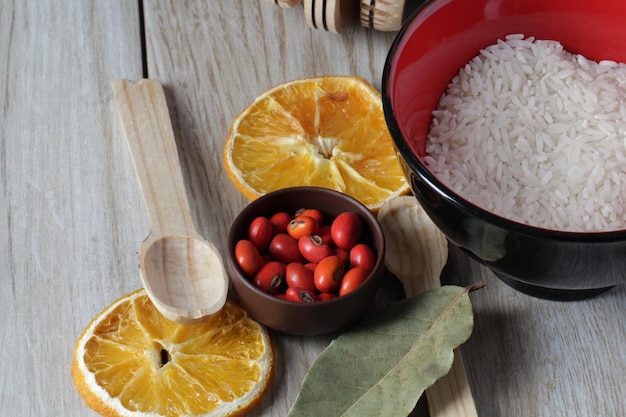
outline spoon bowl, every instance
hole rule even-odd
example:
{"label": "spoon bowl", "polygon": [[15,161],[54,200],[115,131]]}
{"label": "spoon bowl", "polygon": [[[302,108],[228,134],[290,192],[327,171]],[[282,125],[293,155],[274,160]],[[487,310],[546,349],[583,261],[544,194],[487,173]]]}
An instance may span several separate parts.
{"label": "spoon bowl", "polygon": [[163,315],[174,321],[186,323],[192,323],[220,309],[223,304],[221,297],[214,297],[213,305],[207,295],[218,295],[222,293],[224,286],[219,280],[205,279],[196,279],[204,275],[218,277],[222,274],[222,260],[214,247],[200,237],[182,236],[159,237],[149,244],[142,244],[139,258],[144,260],[140,263],[141,274],[145,281],[149,276],[149,294]]}
{"label": "spoon bowl", "polygon": [[141,243],[139,251],[139,269],[144,288],[157,309],[167,318],[175,322],[189,324],[200,321],[221,309],[225,303],[228,290],[228,278],[221,256],[215,246],[201,237],[194,227],[187,198],[171,123],[162,85],[154,80],[144,79],[137,82],[125,80],[115,80],[112,85],[121,121],[142,191],[150,222],[151,230],[146,239]]}

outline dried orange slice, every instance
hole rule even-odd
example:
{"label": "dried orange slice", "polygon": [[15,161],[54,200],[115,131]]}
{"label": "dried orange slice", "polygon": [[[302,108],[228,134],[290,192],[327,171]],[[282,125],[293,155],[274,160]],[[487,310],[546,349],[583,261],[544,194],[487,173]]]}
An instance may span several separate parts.
{"label": "dried orange slice", "polygon": [[223,162],[228,175],[237,188],[251,200],[271,191],[292,186],[317,186],[338,190],[355,198],[375,212],[388,199],[408,192],[409,188],[400,166],[384,118],[380,93],[364,79],[354,76],[322,76],[287,82],[276,86],[262,94],[234,120],[224,147]]}
{"label": "dried orange slice", "polygon": [[181,325],[168,320],[157,311],[143,290],[138,290],[119,299],[94,318],[77,341],[72,368],[72,374],[76,387],[88,406],[105,416],[148,417],[207,416],[232,416],[245,414],[260,401],[270,384],[274,364],[273,353],[267,330],[248,317],[243,309],[229,302],[217,313],[201,324]]}

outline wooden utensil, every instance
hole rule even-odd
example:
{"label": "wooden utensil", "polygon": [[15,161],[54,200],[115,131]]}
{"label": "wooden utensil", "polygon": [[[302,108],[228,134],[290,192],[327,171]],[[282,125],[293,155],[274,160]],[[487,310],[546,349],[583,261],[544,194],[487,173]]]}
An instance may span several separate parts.
{"label": "wooden utensil", "polygon": [[382,31],[399,31],[406,20],[417,9],[422,7],[427,4],[431,0],[394,0],[382,1],[360,0],[360,20],[362,26]]}
{"label": "wooden utensil", "polygon": [[[444,235],[433,223],[413,196],[404,196],[389,200],[379,209],[378,218],[385,234],[386,246],[385,265],[401,281],[407,298],[440,286],[440,275],[447,261],[448,253],[447,241]],[[457,348],[454,352],[454,361],[448,374],[435,382],[426,392],[431,417],[478,417],[462,359]]]}
{"label": "wooden utensil", "polygon": [[221,309],[225,302],[228,289],[228,278],[219,252],[211,243],[204,240],[194,228],[166,101],[162,85],[154,80],[144,79],[138,82],[118,79],[112,83],[115,100],[142,191],[150,222],[151,230],[139,248],[139,265],[141,278],[148,295],[159,311],[168,319],[181,323],[191,323],[199,321]]}
{"label": "wooden utensil", "polygon": [[352,24],[358,19],[359,7],[359,0],[304,0],[303,4],[306,22],[310,28],[323,30],[336,33],[342,33]]}

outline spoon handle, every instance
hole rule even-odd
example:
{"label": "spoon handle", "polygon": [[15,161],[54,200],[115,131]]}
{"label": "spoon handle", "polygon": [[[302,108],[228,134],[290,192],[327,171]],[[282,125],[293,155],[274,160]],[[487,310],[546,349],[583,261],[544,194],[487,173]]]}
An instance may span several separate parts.
{"label": "spoon handle", "polygon": [[[412,297],[441,285],[440,276],[448,256],[447,240],[432,222],[413,196],[404,196],[389,200],[381,207],[377,217],[385,232],[387,247],[385,262],[391,272],[395,274],[402,284],[407,298]],[[455,349],[453,362],[450,371],[426,390],[430,417],[477,417],[478,415],[463,361],[459,349]]]}
{"label": "spoon handle", "polygon": [[143,79],[137,82],[125,80],[116,80],[111,83],[121,122],[124,129],[137,176],[139,180],[150,222],[151,233],[154,237],[179,234],[192,236],[197,234],[190,214],[190,209],[183,180],[175,139],[163,88],[159,82],[151,79]]}

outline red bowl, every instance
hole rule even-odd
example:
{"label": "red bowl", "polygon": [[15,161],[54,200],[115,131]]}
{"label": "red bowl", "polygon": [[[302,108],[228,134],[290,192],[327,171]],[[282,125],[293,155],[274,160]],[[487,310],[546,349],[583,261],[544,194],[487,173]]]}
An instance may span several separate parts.
{"label": "red bowl", "polygon": [[626,63],[626,3],[621,0],[596,1],[580,0],[434,0],[425,4],[408,19],[394,41],[385,64],[382,83],[383,107],[388,127],[399,155],[400,161],[415,196],[450,241],[490,268],[504,281],[525,292],[547,298],[572,299],[587,297],[626,281],[626,231],[599,233],[579,233],[548,230],[522,224],[494,215],[470,203],[444,185],[428,171],[423,160],[431,116],[448,84],[463,66],[483,49],[510,34],[517,34],[561,42],[566,50],[597,61],[606,59]]}

